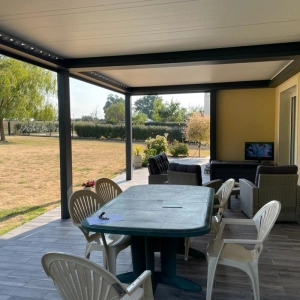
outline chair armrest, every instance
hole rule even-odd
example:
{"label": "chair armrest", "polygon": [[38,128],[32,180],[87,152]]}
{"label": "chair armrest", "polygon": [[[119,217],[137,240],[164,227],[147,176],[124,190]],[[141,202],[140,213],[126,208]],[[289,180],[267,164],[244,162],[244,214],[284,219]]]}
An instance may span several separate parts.
{"label": "chair armrest", "polygon": [[[141,286],[141,285],[146,283],[148,281],[151,285],[151,271],[147,270],[146,270],[132,283],[128,286],[126,288],[128,292],[129,296],[130,295],[135,292],[135,290]],[[152,286],[151,287],[152,289]]]}
{"label": "chair armrest", "polygon": [[241,225],[255,225],[255,222],[251,219],[239,219],[229,218],[225,218],[222,220],[222,224],[226,224]]}
{"label": "chair armrest", "polygon": [[300,187],[298,184],[297,187],[297,206],[300,205]]}
{"label": "chair armrest", "polygon": [[224,182],[220,179],[215,179],[217,180],[213,180],[203,184],[203,186],[208,187],[214,188],[215,192],[215,194],[222,185],[223,183]]}
{"label": "chair armrest", "polygon": [[154,175],[149,175],[148,178],[148,184],[163,184],[168,180],[167,175],[168,174],[158,174]]}
{"label": "chair armrest", "polygon": [[221,224],[220,224],[218,232],[216,236],[216,239],[221,239],[222,237],[223,232],[226,224],[237,225],[250,225],[255,226],[255,222],[251,219],[239,219],[227,218],[223,218]]}
{"label": "chair armrest", "polygon": [[214,205],[213,208],[223,208],[225,206],[221,205]]}
{"label": "chair armrest", "polygon": [[258,202],[259,204],[259,188],[254,185],[253,183],[246,179],[239,179],[240,189],[240,195],[241,211],[243,211],[249,218],[253,218],[259,207]]}
{"label": "chair armrest", "polygon": [[242,239],[223,239],[224,243],[227,244],[262,244],[262,241],[260,240],[256,240],[248,239],[250,240]]}
{"label": "chair armrest", "polygon": [[241,189],[243,187],[244,189],[246,185],[246,187],[248,186],[250,188],[257,188],[257,186],[253,183],[250,181],[246,179],[242,178],[243,179],[239,179],[239,185]]}

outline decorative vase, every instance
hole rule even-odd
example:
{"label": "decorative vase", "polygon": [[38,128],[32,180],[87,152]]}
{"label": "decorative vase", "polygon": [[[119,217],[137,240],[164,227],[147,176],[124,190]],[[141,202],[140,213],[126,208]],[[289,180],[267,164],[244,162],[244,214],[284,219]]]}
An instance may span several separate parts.
{"label": "decorative vase", "polygon": [[141,168],[142,166],[142,155],[134,155],[133,158],[133,164],[134,168]]}

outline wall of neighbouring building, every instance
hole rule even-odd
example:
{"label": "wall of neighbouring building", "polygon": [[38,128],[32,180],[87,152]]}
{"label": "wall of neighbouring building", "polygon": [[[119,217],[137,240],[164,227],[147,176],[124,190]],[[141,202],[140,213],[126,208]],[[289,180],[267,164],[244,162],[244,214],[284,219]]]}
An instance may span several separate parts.
{"label": "wall of neighbouring building", "polygon": [[245,142],[263,142],[274,141],[275,137],[275,119],[276,97],[276,88],[263,88],[260,89],[221,90],[217,92],[216,103],[217,110],[216,115],[216,158],[219,160],[244,160],[244,150]]}

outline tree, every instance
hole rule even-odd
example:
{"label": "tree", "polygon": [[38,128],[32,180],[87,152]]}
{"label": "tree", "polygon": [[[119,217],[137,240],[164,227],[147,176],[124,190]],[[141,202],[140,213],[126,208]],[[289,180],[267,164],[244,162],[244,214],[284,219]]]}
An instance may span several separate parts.
{"label": "tree", "polygon": [[105,113],[106,121],[109,123],[117,123],[124,120],[125,116],[125,107],[124,103],[118,102],[114,104],[112,104],[106,109]]}
{"label": "tree", "polygon": [[197,142],[199,146],[199,157],[200,155],[200,146],[206,143],[210,143],[210,117],[206,115],[201,115],[203,114],[195,112],[190,115],[190,116],[186,124],[184,135],[186,140],[193,142]]}
{"label": "tree", "polygon": [[188,117],[194,113],[194,112],[199,113],[203,116],[204,116],[204,107],[203,107],[199,105],[200,106],[190,106],[188,107],[187,116]]}
{"label": "tree", "polygon": [[97,105],[94,109],[92,113],[91,114],[92,119],[93,117],[94,122],[97,122],[99,120],[98,115],[100,114],[99,105]]}
{"label": "tree", "polygon": [[107,96],[107,100],[103,108],[104,113],[108,107],[113,104],[119,103],[119,102],[124,104],[125,106],[125,100],[121,97],[120,97],[116,95],[110,94]]}
{"label": "tree", "polygon": [[136,124],[143,124],[147,121],[148,117],[147,115],[141,112],[137,112],[139,113],[135,113],[132,118],[132,122]]}
{"label": "tree", "polygon": [[180,102],[171,100],[170,102],[166,102],[164,103],[162,98],[159,98],[154,101],[154,106],[152,114],[153,120],[157,121],[166,122],[182,122],[184,119],[186,111],[186,109],[180,107]]}
{"label": "tree", "polygon": [[[110,123],[114,123],[118,121],[110,121],[115,118],[111,116],[113,115],[113,113],[112,109],[109,109],[109,107],[115,104],[120,103],[122,104],[124,108],[124,112],[122,118],[123,119],[124,119],[125,109],[125,100],[117,95],[110,94],[107,96],[107,100],[103,108],[103,109],[105,116],[106,121]],[[107,115],[107,111],[109,112],[109,116]],[[118,113],[119,112],[115,113],[118,114]],[[118,107],[117,105],[116,107]],[[120,110],[120,107],[119,108]]]}
{"label": "tree", "polygon": [[160,99],[162,100],[162,98],[156,95],[147,95],[135,101],[134,106],[135,113],[143,113],[148,116],[149,119],[152,119],[152,114],[154,102],[155,100]]}
{"label": "tree", "polygon": [[28,119],[32,118],[42,120],[53,120],[57,118],[57,109],[48,98],[56,94],[56,79],[53,73],[47,70],[17,60],[2,56],[0,56],[0,127],[1,141],[5,141],[5,137],[3,119]]}

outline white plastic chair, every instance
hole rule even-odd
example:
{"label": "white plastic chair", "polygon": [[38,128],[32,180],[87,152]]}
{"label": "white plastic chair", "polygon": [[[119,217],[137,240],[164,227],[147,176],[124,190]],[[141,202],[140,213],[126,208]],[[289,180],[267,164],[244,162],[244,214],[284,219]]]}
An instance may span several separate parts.
{"label": "white plastic chair", "polygon": [[[255,300],[260,300],[259,286],[258,261],[261,253],[263,249],[263,245],[268,235],[277,219],[280,212],[281,206],[280,201],[272,200],[261,208],[252,219],[236,219],[224,218],[221,223],[220,229],[215,240],[211,241],[208,246],[207,251],[208,270],[206,300],[210,300],[212,295],[212,290],[217,264],[225,265],[241,269],[242,270],[247,273],[250,278]],[[224,228],[226,224],[245,225],[251,225],[256,227],[257,233],[257,239],[248,240],[246,239],[221,239]],[[248,250],[239,244],[254,244],[255,246],[253,250]]]}
{"label": "white plastic chair", "polygon": [[[225,208],[226,208],[228,200],[230,196],[235,183],[235,179],[229,179],[225,182],[224,182],[217,192],[215,194],[215,199],[217,199],[219,203],[220,204],[216,204],[212,207],[215,209],[218,209],[217,213],[212,216],[212,221],[211,225],[216,237],[224,212]],[[185,239],[185,258],[186,262],[188,260],[189,244],[189,237],[188,237],[186,238]]]}
{"label": "white plastic chair", "polygon": [[102,199],[95,193],[91,191],[87,190],[78,190],[73,193],[70,197],[69,202],[69,211],[74,225],[78,227],[83,233],[86,239],[86,244],[85,257],[89,258],[92,251],[103,251],[103,263],[106,268],[108,263],[108,269],[112,274],[116,275],[116,259],[119,252],[127,247],[131,244],[131,240],[130,236],[124,235],[108,234],[92,233],[86,230],[81,227],[81,221],[90,216],[98,210],[104,203]]}
{"label": "white plastic chair", "polygon": [[233,179],[229,179],[225,182],[224,182],[215,195],[215,199],[219,199],[219,204],[214,204],[214,209],[218,209],[217,213],[213,214],[212,221],[212,229],[214,230],[215,236],[216,236],[219,230],[220,223],[222,220],[228,201],[230,197],[235,184],[235,180]]}
{"label": "white plastic chair", "polygon": [[148,270],[143,272],[132,284],[128,285],[122,284],[114,275],[95,263],[85,258],[73,255],[62,253],[54,253],[48,253],[43,256],[41,261],[45,272],[53,281],[60,296],[65,300],[103,300],[128,299],[136,300],[138,299],[153,300],[152,284],[151,279],[151,271]]}
{"label": "white plastic chair", "polygon": [[104,202],[105,203],[106,203],[117,196],[118,195],[122,193],[122,190],[117,183],[116,183],[112,180],[108,178],[98,178],[95,182],[95,191],[101,198]]}

